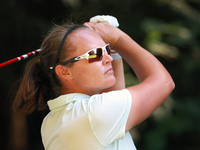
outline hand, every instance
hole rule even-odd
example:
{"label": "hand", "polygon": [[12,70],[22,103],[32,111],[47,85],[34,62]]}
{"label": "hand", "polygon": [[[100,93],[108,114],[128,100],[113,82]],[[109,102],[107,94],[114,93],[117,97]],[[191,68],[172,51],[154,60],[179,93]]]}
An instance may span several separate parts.
{"label": "hand", "polygon": [[120,37],[121,36],[125,34],[124,32],[117,28],[112,26],[105,22],[102,22],[96,23],[87,22],[83,24],[86,26],[87,26],[98,33],[105,42],[106,43],[110,44],[111,48],[114,49],[115,49],[115,46],[117,42]]}

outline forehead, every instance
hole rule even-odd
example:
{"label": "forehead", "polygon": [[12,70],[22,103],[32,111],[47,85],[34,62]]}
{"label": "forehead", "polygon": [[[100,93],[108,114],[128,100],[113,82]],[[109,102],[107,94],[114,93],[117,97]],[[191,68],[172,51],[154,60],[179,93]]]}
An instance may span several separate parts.
{"label": "forehead", "polygon": [[[78,29],[71,33],[73,34],[69,35],[71,36],[70,38],[73,43],[77,45],[77,44],[80,45],[80,44],[83,45],[87,44],[87,45],[92,43],[96,44],[103,44],[101,43],[105,44],[105,43],[102,39],[98,33],[91,29],[87,27],[82,27],[84,28],[80,28]],[[99,46],[101,45],[97,45]]]}

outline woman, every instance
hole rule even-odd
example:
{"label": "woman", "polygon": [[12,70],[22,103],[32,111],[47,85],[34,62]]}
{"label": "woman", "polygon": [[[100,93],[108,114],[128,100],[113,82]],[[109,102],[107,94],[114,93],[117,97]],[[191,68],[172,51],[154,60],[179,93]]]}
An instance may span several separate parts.
{"label": "woman", "polygon": [[[146,50],[141,47],[126,34],[119,29],[112,26],[104,22],[100,23],[86,23],[82,26],[66,25],[56,26],[45,39],[41,47],[42,51],[39,57],[30,62],[27,66],[25,73],[15,100],[14,105],[26,113],[30,113],[37,109],[42,109],[48,104],[50,112],[44,119],[41,130],[43,143],[46,150],[65,150],[63,149],[76,150],[132,150],[136,149],[129,132],[131,128],[145,120],[158,106],[162,104],[174,88],[174,83],[170,75],[158,60]],[[125,88],[123,69],[122,58],[127,62],[136,74],[141,83],[137,85]],[[115,53],[110,49],[116,49]]]}

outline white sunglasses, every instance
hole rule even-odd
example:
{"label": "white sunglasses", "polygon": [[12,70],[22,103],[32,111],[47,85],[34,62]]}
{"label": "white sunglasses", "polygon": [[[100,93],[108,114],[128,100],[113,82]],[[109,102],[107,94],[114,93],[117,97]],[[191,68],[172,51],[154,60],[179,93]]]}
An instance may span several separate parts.
{"label": "white sunglasses", "polygon": [[[91,63],[97,61],[101,61],[103,57],[104,53],[105,52],[110,55],[111,55],[111,48],[109,44],[107,44],[103,47],[98,47],[90,50],[84,54],[80,56],[74,57],[68,60],[58,64],[56,65],[64,65],[70,63],[72,63],[78,61],[82,59],[87,59],[89,63]],[[52,69],[55,67],[50,67],[50,69]]]}

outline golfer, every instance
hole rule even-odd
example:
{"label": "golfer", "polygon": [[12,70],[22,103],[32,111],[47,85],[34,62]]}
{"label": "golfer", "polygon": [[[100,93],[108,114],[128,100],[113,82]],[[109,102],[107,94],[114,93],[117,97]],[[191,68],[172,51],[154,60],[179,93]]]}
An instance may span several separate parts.
{"label": "golfer", "polygon": [[[40,55],[29,62],[27,66],[14,102],[14,106],[19,109],[28,114],[36,110],[40,110],[48,106],[50,110],[49,114],[44,118],[41,129],[42,140],[45,150],[135,150],[136,148],[129,132],[129,130],[146,119],[159,106],[165,101],[174,88],[174,83],[170,75],[160,62],[151,54],[139,45],[125,33],[118,28],[112,26],[105,22],[93,23],[87,22],[82,25],[74,25],[70,23],[55,26],[46,37],[42,43]],[[125,88],[125,84],[122,59],[128,63],[137,76],[141,83],[137,85]]]}

